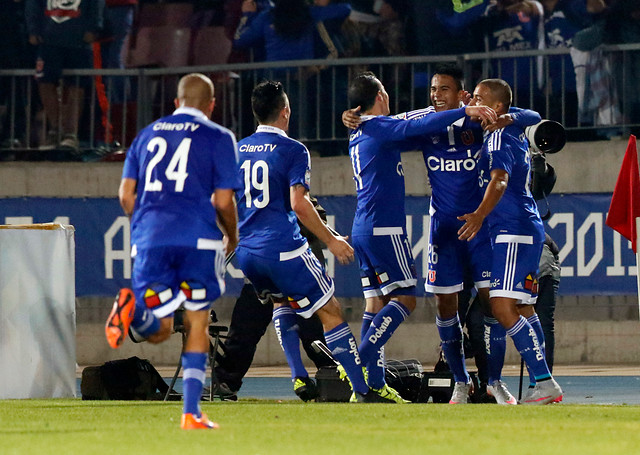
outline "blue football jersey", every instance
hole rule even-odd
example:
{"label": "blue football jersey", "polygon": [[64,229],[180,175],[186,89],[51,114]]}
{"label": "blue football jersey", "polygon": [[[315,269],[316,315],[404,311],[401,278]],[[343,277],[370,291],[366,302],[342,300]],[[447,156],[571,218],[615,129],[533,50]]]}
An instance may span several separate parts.
{"label": "blue football jersey", "polygon": [[211,121],[199,110],[191,108],[179,108],[171,115],[160,119],[143,129],[138,135],[128,151],[123,170],[123,178],[137,179],[137,196],[131,223],[131,244],[137,249],[168,245],[198,247],[199,240],[222,240],[222,234],[216,223],[216,212],[211,203],[211,196],[216,189],[238,189],[239,185],[236,141],[233,133]]}
{"label": "blue football jersey", "polygon": [[[427,169],[432,190],[430,211],[432,215],[438,213],[455,217],[474,211],[482,200],[483,193],[478,184],[477,161],[479,157],[483,141],[483,131],[480,123],[476,122],[465,116],[444,127],[440,130],[419,139],[416,148],[421,149]],[[511,108],[509,112],[514,120],[514,124],[524,127],[538,123],[540,119],[539,114],[533,111]],[[393,117],[409,120],[416,120],[436,113],[434,106],[399,114]]]}
{"label": "blue football jersey", "polygon": [[531,235],[537,243],[544,241],[544,228],[535,201],[530,192],[530,157],[528,151],[528,141],[523,130],[512,125],[488,134],[485,139],[479,163],[480,176],[479,182],[484,191],[490,179],[491,170],[498,169],[505,170],[509,175],[508,185],[502,197],[487,218],[492,236],[502,233],[517,235]]}
{"label": "blue football jersey", "polygon": [[309,189],[310,179],[310,156],[308,150],[302,143],[288,137],[284,131],[274,127],[261,125],[254,134],[241,140],[238,145],[241,174],[245,183],[237,193],[239,224],[239,246],[251,249],[253,254],[262,255],[266,257],[279,257],[280,253],[293,251],[303,246],[307,241],[301,236],[296,214],[292,209],[290,199],[290,187],[299,184]]}
{"label": "blue football jersey", "polygon": [[464,107],[430,115],[412,121],[382,116],[363,116],[361,125],[350,134],[349,151],[356,185],[357,203],[353,226],[353,235],[372,235],[374,227],[405,227],[406,223],[404,205],[405,192],[404,175],[401,160],[401,152],[417,148],[416,138],[445,129],[447,125],[465,116]]}

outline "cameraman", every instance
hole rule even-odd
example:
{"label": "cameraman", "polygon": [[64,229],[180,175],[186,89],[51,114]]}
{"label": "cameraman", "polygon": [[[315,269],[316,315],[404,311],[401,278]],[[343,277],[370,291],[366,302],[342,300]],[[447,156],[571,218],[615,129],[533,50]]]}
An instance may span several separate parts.
{"label": "cameraman", "polygon": [[[554,316],[560,279],[560,273],[559,248],[547,232],[545,235],[545,239],[539,267],[538,284],[538,298],[535,306],[542,328],[545,340],[546,358],[549,369],[552,373],[554,358],[555,337],[554,332]],[[540,207],[540,201],[544,199],[547,205],[546,214],[541,215],[543,221],[550,217],[550,212],[547,195],[551,193],[557,178],[554,168],[546,162],[544,153],[533,151],[531,160],[532,174],[531,192]]]}

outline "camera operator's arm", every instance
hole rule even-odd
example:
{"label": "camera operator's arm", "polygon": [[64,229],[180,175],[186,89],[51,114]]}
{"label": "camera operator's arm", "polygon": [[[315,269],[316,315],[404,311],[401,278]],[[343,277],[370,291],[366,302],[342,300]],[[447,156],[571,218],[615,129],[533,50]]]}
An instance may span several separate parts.
{"label": "camera operator's arm", "polygon": [[531,164],[532,174],[531,193],[535,200],[539,200],[550,194],[555,185],[557,178],[554,168],[546,162],[546,158],[544,154],[540,153],[532,153]]}

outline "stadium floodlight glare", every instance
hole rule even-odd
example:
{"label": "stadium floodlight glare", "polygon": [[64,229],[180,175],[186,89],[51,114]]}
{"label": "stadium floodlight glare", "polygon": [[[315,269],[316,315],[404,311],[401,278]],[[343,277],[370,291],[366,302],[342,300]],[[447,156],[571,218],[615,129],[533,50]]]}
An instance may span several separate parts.
{"label": "stadium floodlight glare", "polygon": [[559,122],[544,119],[535,125],[526,128],[525,131],[526,136],[529,141],[531,149],[535,152],[539,153],[550,154],[557,153],[563,148],[566,143],[566,135],[564,127]]}

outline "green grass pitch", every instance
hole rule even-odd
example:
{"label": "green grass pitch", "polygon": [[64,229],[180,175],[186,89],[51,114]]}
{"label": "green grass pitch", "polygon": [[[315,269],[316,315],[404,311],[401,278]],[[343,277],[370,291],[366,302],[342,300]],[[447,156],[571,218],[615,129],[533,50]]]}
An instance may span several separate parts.
{"label": "green grass pitch", "polygon": [[540,407],[483,405],[411,404],[404,405],[282,402],[241,400],[237,403],[203,403],[203,410],[222,427],[218,430],[183,431],[179,429],[181,402],[83,401],[77,399],[53,400],[0,400],[0,454],[110,454],[158,454],[260,454],[333,455],[421,454],[564,455],[604,455],[640,453],[640,406],[554,405]]}

